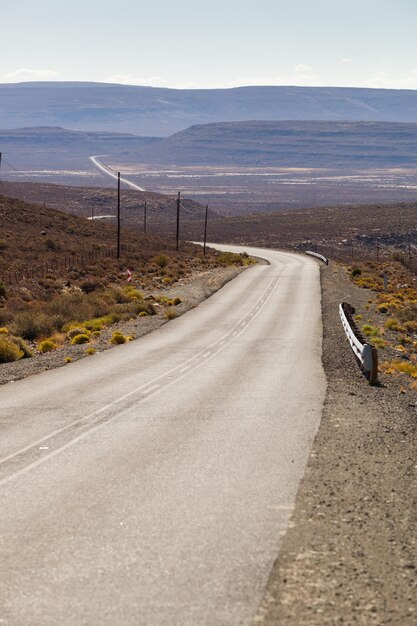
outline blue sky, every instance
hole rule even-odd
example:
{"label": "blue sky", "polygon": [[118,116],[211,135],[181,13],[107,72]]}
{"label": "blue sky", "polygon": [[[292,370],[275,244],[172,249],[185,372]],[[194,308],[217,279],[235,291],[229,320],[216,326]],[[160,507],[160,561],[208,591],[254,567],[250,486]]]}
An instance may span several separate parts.
{"label": "blue sky", "polygon": [[92,0],[35,0],[0,0],[0,83],[34,80],[82,80],[186,88],[213,87],[231,87],[241,85],[310,85],[403,88],[417,89],[417,1],[411,0],[295,0],[291,2],[264,0],[194,0],[119,0],[115,2]]}

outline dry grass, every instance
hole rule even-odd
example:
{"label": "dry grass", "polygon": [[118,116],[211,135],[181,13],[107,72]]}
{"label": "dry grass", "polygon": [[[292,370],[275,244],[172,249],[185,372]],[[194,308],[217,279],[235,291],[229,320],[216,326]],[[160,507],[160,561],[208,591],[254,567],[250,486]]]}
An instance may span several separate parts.
{"label": "dry grass", "polygon": [[[173,285],[180,279],[229,263],[245,264],[252,261],[245,255],[220,255],[210,249],[204,257],[201,247],[183,243],[179,252],[175,250],[175,240],[158,236],[127,232],[122,233],[123,242],[132,246],[133,252],[123,254],[120,259],[101,256],[116,240],[114,227],[99,221],[95,222],[0,196],[0,208],[3,244],[0,248],[0,275],[14,276],[26,271],[25,277],[6,285],[0,284],[0,326],[8,338],[8,347],[12,337],[17,349],[9,347],[9,358],[29,356],[29,348],[15,343],[27,339],[39,352],[46,352],[68,342],[75,344],[86,343],[117,322],[153,315],[160,311],[170,319],[176,315],[167,310],[181,303],[180,298],[166,298],[158,296],[158,291],[168,284]],[[39,276],[33,270],[46,264],[49,268]],[[132,272],[132,284],[126,284],[128,266]],[[36,223],[32,218],[36,211]]]}
{"label": "dry grass", "polygon": [[[417,288],[415,276],[409,272],[399,263],[394,262],[374,263],[364,263],[359,266],[359,272],[353,272],[351,268],[346,268],[352,280],[359,287],[370,289],[374,292],[367,305],[367,316],[370,320],[362,328],[363,333],[369,338],[375,347],[384,350],[384,360],[380,365],[380,371],[401,385],[403,394],[406,390],[401,381],[405,379],[417,379]],[[417,390],[416,382],[412,382],[408,389]],[[384,288],[384,273],[387,278],[387,287]]]}

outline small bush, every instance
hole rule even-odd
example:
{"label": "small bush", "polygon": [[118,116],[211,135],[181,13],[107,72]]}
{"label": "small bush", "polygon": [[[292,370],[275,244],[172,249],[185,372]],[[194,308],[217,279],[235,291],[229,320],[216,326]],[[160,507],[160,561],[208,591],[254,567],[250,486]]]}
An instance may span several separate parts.
{"label": "small bush", "polygon": [[53,330],[53,323],[50,317],[43,312],[31,311],[23,311],[16,314],[13,323],[13,330],[15,334],[29,340],[34,340],[40,337],[51,334]]}
{"label": "small bush", "polygon": [[370,324],[366,324],[362,326],[362,331],[366,336],[373,337],[377,337],[380,333],[380,329],[377,327]]}
{"label": "small bush", "polygon": [[174,309],[170,308],[167,308],[164,314],[165,319],[170,320],[174,319],[177,315]]}
{"label": "small bush", "polygon": [[101,288],[103,285],[99,282],[93,279],[87,279],[82,282],[81,282],[80,286],[82,290],[85,294],[88,294],[93,292]]}
{"label": "small bush", "polygon": [[21,337],[17,337],[13,336],[14,337],[10,337],[10,341],[11,341],[21,350],[23,354],[23,358],[30,358],[34,355],[31,349],[27,344]]}
{"label": "small bush", "polygon": [[134,287],[130,285],[130,286],[125,287],[123,291],[129,299],[130,300],[142,300],[144,296],[144,294]]}
{"label": "small bush", "polygon": [[417,321],[405,321],[403,325],[406,331],[412,333],[417,333]]}
{"label": "small bush", "polygon": [[82,334],[78,334],[74,336],[71,340],[71,344],[73,345],[77,345],[84,344],[89,342],[89,337],[87,334],[83,333]]}
{"label": "small bush", "polygon": [[159,254],[152,259],[152,262],[159,266],[161,269],[166,267],[168,265],[169,261],[169,257],[164,254]]}
{"label": "small bush", "polygon": [[404,374],[412,378],[417,379],[417,365],[407,361],[392,361],[381,364],[381,369],[384,373],[389,374]]}
{"label": "small bush", "polygon": [[65,363],[69,363],[73,362],[73,358],[68,356],[64,358],[64,361]]}
{"label": "small bush", "polygon": [[88,336],[90,333],[90,331],[83,327],[79,326],[75,326],[68,331],[67,334],[68,339],[72,340],[75,336],[84,334]]}
{"label": "small bush", "polygon": [[23,352],[15,343],[8,339],[0,337],[0,363],[13,362],[23,358]]}
{"label": "small bush", "polygon": [[218,263],[225,265],[243,265],[243,260],[242,256],[231,252],[225,252],[218,255],[217,258]]}
{"label": "small bush", "polygon": [[352,278],[353,278],[362,274],[362,272],[360,268],[356,267],[352,269],[351,274]]}
{"label": "small bush", "polygon": [[173,304],[176,306],[182,303],[182,302],[181,298],[177,297],[175,297],[173,301]]}
{"label": "small bush", "polygon": [[7,327],[0,327],[0,335],[8,335],[9,333],[9,331]]}
{"label": "small bush", "polygon": [[149,315],[146,311],[142,311],[139,313],[139,317],[144,317]]}
{"label": "small bush", "polygon": [[0,298],[5,298],[6,296],[6,289],[4,284],[1,280],[0,283]]}
{"label": "small bush", "polygon": [[61,249],[61,245],[57,242],[51,238],[47,238],[45,241],[45,246],[47,250],[53,251],[57,251]]}
{"label": "small bush", "polygon": [[372,343],[376,348],[381,349],[383,349],[387,347],[387,343],[385,340],[380,337],[375,337],[372,339]]}
{"label": "small bush", "polygon": [[388,330],[397,331],[402,331],[403,329],[397,319],[393,318],[389,318],[385,323],[384,327]]}
{"label": "small bush", "polygon": [[46,353],[51,351],[57,348],[57,346],[51,339],[48,339],[41,341],[38,346],[39,351],[42,353]]}
{"label": "small bush", "polygon": [[124,344],[128,339],[128,337],[124,335],[119,331],[115,331],[112,336],[110,343],[114,345]]}
{"label": "small bush", "polygon": [[85,350],[85,354],[88,356],[94,355],[96,351],[94,347],[91,346]]}

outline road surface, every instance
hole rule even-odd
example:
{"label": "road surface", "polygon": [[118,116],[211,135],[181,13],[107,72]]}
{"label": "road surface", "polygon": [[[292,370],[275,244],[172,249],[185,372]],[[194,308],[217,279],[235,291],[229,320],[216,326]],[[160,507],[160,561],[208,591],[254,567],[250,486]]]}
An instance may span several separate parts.
{"label": "road surface", "polygon": [[[107,175],[114,179],[118,180],[118,174],[114,172],[111,168],[105,165],[99,160],[99,156],[107,156],[105,155],[97,155],[95,156],[90,156],[89,158],[97,168]],[[142,191],[146,191],[145,189],[123,177],[119,178],[123,184],[124,183],[129,187],[135,190]]]}
{"label": "road surface", "polygon": [[250,268],[201,305],[139,340],[51,371],[0,388],[0,606],[0,624],[29,625],[235,626],[251,624],[288,523],[297,490],[320,419],[326,383],[321,365],[321,318],[318,262],[279,251],[246,250],[271,262]]}

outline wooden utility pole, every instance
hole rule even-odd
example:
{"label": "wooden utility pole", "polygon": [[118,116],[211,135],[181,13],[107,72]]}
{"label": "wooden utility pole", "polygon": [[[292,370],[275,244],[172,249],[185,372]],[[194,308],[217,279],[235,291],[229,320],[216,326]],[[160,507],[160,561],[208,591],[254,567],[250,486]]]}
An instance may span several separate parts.
{"label": "wooden utility pole", "polygon": [[118,190],[117,211],[117,259],[121,258],[120,257],[120,172],[118,172]]}
{"label": "wooden utility pole", "polygon": [[208,205],[206,205],[205,216],[204,234],[204,238],[203,251],[204,257],[206,254],[206,249],[207,231],[208,212]]}
{"label": "wooden utility pole", "polygon": [[176,249],[178,252],[179,248],[179,236],[180,216],[180,192],[178,192],[177,203],[177,208],[176,227]]}
{"label": "wooden utility pole", "polygon": [[147,202],[145,199],[144,210],[144,233],[148,232],[147,231]]}

